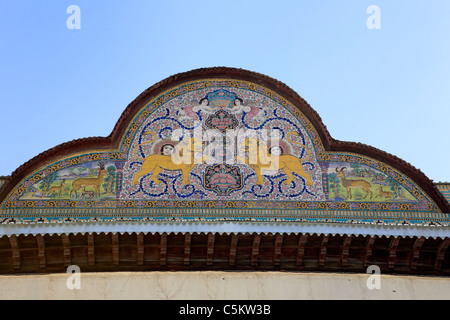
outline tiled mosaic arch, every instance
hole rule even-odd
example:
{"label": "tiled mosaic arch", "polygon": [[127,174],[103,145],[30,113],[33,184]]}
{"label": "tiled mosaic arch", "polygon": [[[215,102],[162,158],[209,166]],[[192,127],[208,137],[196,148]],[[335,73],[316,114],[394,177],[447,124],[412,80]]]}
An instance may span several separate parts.
{"label": "tiled mosaic arch", "polygon": [[[23,221],[122,220],[258,220],[317,221],[426,224],[431,222],[447,224],[448,203],[425,175],[401,159],[366,145],[333,140],[316,112],[300,97],[284,84],[261,74],[233,68],[209,68],[191,71],[173,76],[149,88],[127,107],[110,136],[105,138],[90,138],[69,142],[49,150],[31,160],[16,170],[6,184],[0,190],[1,218],[3,223]],[[186,168],[174,165],[163,152],[165,147],[173,151],[178,142],[173,140],[173,133],[178,130],[183,138],[194,138],[196,129],[202,131],[203,146],[207,148],[216,139],[232,139],[237,146],[236,132],[256,132],[265,154],[269,155],[271,140],[259,133],[266,129],[273,136],[279,137],[283,161],[276,168],[239,162],[238,151],[231,152],[231,162],[226,162],[218,148],[214,152],[217,162],[201,161]],[[219,135],[210,139],[203,133],[213,128]]]}

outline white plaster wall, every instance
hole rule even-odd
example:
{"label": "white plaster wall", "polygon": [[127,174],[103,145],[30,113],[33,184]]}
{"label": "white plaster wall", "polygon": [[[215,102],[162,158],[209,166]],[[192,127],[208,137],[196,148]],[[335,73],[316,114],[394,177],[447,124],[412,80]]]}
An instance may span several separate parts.
{"label": "white plaster wall", "polygon": [[432,277],[392,276],[385,275],[380,278],[381,289],[368,290],[367,281],[370,275],[358,274],[283,273],[277,272],[146,272],[140,273],[134,272],[126,273],[80,273],[80,279],[81,289],[69,290],[67,284],[70,274],[31,275],[15,276],[0,276],[0,299],[182,299],[191,300],[196,299],[255,300],[266,299],[271,300],[284,299],[288,300],[299,299],[450,299],[450,278]]}

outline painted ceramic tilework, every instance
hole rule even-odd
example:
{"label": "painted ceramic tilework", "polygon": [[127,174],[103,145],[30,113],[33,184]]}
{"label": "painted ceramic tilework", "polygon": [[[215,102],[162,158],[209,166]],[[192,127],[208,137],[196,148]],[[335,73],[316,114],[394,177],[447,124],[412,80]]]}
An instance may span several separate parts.
{"label": "painted ceramic tilework", "polygon": [[87,162],[56,171],[47,175],[36,183],[32,184],[28,182],[25,186],[30,185],[20,198],[20,200],[53,200],[58,199],[65,200],[69,199],[92,200],[116,199],[116,193],[117,183],[116,179],[117,173],[117,168],[114,162],[108,161],[97,161],[93,162]]}
{"label": "painted ceramic tilework", "polygon": [[[287,111],[272,100],[258,93],[240,89],[230,91],[217,88],[212,88],[189,93],[168,102],[151,117],[147,118],[132,143],[124,169],[121,198],[136,200],[166,199],[181,200],[187,199],[204,200],[274,200],[325,201],[322,183],[322,174],[312,142],[302,124]],[[217,134],[213,139],[224,139],[223,146],[233,150],[223,150],[223,154],[217,155],[216,161],[210,164],[205,163],[192,166],[189,171],[189,184],[183,183],[183,173],[179,170],[165,170],[158,175],[159,184],[152,179],[153,173],[145,168],[144,162],[150,161],[149,156],[161,153],[161,146],[175,143],[171,141],[172,133],[178,130],[188,137],[194,134],[194,129],[201,129],[204,134],[210,129],[216,129]],[[268,171],[258,185],[257,172],[249,164],[238,164],[232,152],[238,144],[236,136],[226,135],[226,130],[235,132],[252,133],[267,132],[267,142],[259,136],[261,145],[270,142],[270,132],[280,138],[279,144],[286,152],[298,159],[298,170],[293,172],[294,179],[286,185],[287,177],[282,168],[274,172]],[[234,164],[227,164],[219,158],[227,153]],[[204,151],[215,144],[204,137]],[[311,178],[312,184],[307,186],[306,175],[301,175],[302,168]],[[208,99],[209,105],[202,109],[199,103],[203,99]],[[144,175],[133,183],[136,176],[142,170],[146,170]],[[244,103],[236,105],[235,99],[241,99]]]}
{"label": "painted ceramic tilework", "polygon": [[439,190],[447,200],[448,201],[450,202],[450,183],[446,183],[448,184],[438,184],[437,186]]}
{"label": "painted ceramic tilework", "polygon": [[[198,218],[213,219],[319,219],[324,212],[326,219],[346,220],[361,219],[377,220],[373,212],[390,212],[385,216],[394,219],[393,212],[406,219],[409,212],[420,215],[414,219],[424,219],[420,214],[440,213],[435,204],[409,179],[386,164],[361,155],[325,151],[318,134],[307,118],[287,101],[268,89],[249,82],[234,80],[212,79],[184,84],[163,93],[147,104],[135,117],[128,127],[118,150],[103,150],[70,156],[36,171],[19,184],[2,204],[2,215],[12,217],[19,212],[37,219],[37,214],[26,210],[39,208],[46,219],[70,217],[109,219],[194,219]],[[191,163],[176,163],[173,154],[190,159]],[[259,156],[252,160],[249,150],[257,145]],[[276,166],[262,160],[277,159]],[[93,211],[76,211],[83,208],[98,209]],[[172,210],[173,214],[168,214],[166,209]]]}

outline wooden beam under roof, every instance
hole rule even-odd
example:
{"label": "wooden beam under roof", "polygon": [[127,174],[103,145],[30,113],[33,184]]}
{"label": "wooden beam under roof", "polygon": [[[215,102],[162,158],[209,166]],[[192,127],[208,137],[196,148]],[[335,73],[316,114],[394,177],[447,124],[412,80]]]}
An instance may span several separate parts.
{"label": "wooden beam under roof", "polygon": [[259,234],[254,234],[253,237],[253,244],[251,258],[251,266],[256,267],[258,266],[258,260],[260,249],[261,235]]}
{"label": "wooden beam under roof", "polygon": [[343,267],[347,267],[348,266],[348,262],[349,250],[352,238],[351,236],[345,235],[344,234],[343,241],[341,259],[341,264]]}
{"label": "wooden beam under roof", "polygon": [[144,256],[145,252],[144,241],[144,233],[141,232],[137,234],[137,265],[139,266],[143,266],[144,264]]}
{"label": "wooden beam under roof", "polygon": [[184,264],[185,266],[189,266],[190,265],[190,261],[191,243],[191,234],[187,232],[186,234],[185,232],[185,239],[184,244],[185,242],[184,251]]}
{"label": "wooden beam under roof", "polygon": [[38,244],[38,249],[39,265],[41,269],[45,269],[46,267],[45,247],[45,242],[44,238],[41,234],[37,234],[36,236],[37,246]]}
{"label": "wooden beam under roof", "polygon": [[214,252],[215,242],[215,234],[213,233],[208,233],[207,251],[207,255],[206,264],[209,266],[213,265]]}
{"label": "wooden beam under roof", "polygon": [[440,272],[442,268],[442,264],[445,258],[445,255],[448,248],[450,244],[450,238],[444,238],[439,245],[437,252],[436,258],[434,266],[434,270],[437,272]]}
{"label": "wooden beam under roof", "polygon": [[13,268],[16,269],[20,269],[21,265],[21,257],[18,242],[17,236],[15,235],[13,235],[9,237],[10,247],[11,245],[12,256]]}
{"label": "wooden beam under roof", "polygon": [[297,256],[296,262],[297,268],[302,267],[305,253],[306,242],[307,242],[309,235],[307,234],[300,234],[299,237],[298,241]]}
{"label": "wooden beam under roof", "polygon": [[329,239],[329,237],[323,234],[320,248],[319,259],[319,267],[321,268],[325,267],[325,260],[327,256],[327,246]]}
{"label": "wooden beam under roof", "polygon": [[366,242],[365,250],[366,250],[364,258],[364,266],[366,269],[369,265],[369,259],[371,258],[372,254],[373,247],[375,242],[376,238],[375,236],[368,236]]}
{"label": "wooden beam under roof", "polygon": [[237,244],[238,245],[239,236],[233,233],[232,235],[231,233],[230,253],[229,254],[229,266],[234,267],[236,264]]}
{"label": "wooden beam under roof", "polygon": [[118,266],[120,261],[119,242],[119,233],[113,233],[111,238],[112,242],[112,256],[113,264],[117,266],[117,264]]}
{"label": "wooden beam under roof", "polygon": [[64,266],[67,267],[71,265],[71,250],[70,239],[68,235],[66,234],[62,234],[61,236],[61,240],[63,248],[63,254]]}
{"label": "wooden beam under roof", "polygon": [[280,266],[281,262],[281,258],[282,246],[284,237],[283,234],[281,234],[277,233],[275,237],[274,250],[274,257],[273,262],[275,266]]}
{"label": "wooden beam under roof", "polygon": [[95,245],[94,236],[93,234],[89,234],[87,235],[88,249],[88,265],[90,266],[94,266],[95,264]]}
{"label": "wooden beam under roof", "polygon": [[401,237],[392,237],[391,241],[390,242],[389,248],[388,267],[389,269],[393,269],[395,265],[397,254],[397,249],[399,244],[400,238]]}
{"label": "wooden beam under roof", "polygon": [[415,270],[417,269],[417,265],[420,257],[420,251],[422,247],[424,242],[425,242],[426,238],[422,236],[422,237],[416,239],[416,240],[413,246],[413,249],[411,257],[410,268],[411,270]]}
{"label": "wooden beam under roof", "polygon": [[160,265],[162,266],[166,266],[167,264],[167,241],[168,237],[167,233],[162,233],[160,239]]}

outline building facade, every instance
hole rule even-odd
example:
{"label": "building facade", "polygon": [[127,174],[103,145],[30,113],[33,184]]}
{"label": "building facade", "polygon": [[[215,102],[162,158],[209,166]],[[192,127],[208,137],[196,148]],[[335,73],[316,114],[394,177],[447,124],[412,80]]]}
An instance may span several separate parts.
{"label": "building facade", "polygon": [[[0,271],[6,288],[8,281],[54,281],[66,276],[68,266],[77,266],[87,278],[100,273],[105,284],[112,279],[138,279],[154,282],[156,276],[170,290],[171,276],[191,280],[192,286],[179,289],[177,297],[189,296],[187,292],[199,286],[194,278],[213,274],[218,280],[225,273],[226,284],[209,279],[210,285],[233,296],[233,284],[239,276],[248,279],[247,296],[251,296],[253,286],[264,282],[269,288],[284,279],[286,288],[292,283],[318,283],[335,283],[335,288],[319,291],[309,297],[300,291],[291,298],[339,298],[340,290],[347,280],[360,278],[373,268],[394,282],[425,275],[438,286],[445,284],[450,271],[449,243],[450,184],[435,184],[420,171],[402,159],[367,145],[338,141],[332,138],[319,116],[304,99],[283,83],[258,73],[232,68],[206,68],[175,75],[147,89],[126,108],[109,137],[101,138],[86,138],[62,144],[39,155],[18,168],[11,176],[0,178]],[[391,298],[389,294],[372,295],[360,293],[360,298]],[[427,290],[409,289],[410,297],[417,298]],[[362,292],[367,284],[358,282],[352,292]],[[256,297],[277,298],[277,290],[269,290],[270,294]],[[153,292],[147,292],[149,298],[165,298]],[[204,298],[224,298],[221,294],[200,296]],[[92,297],[92,289],[84,291],[85,297]],[[285,296],[279,287],[278,297]],[[237,271],[232,276],[226,271]],[[29,278],[18,277],[25,273]]]}

